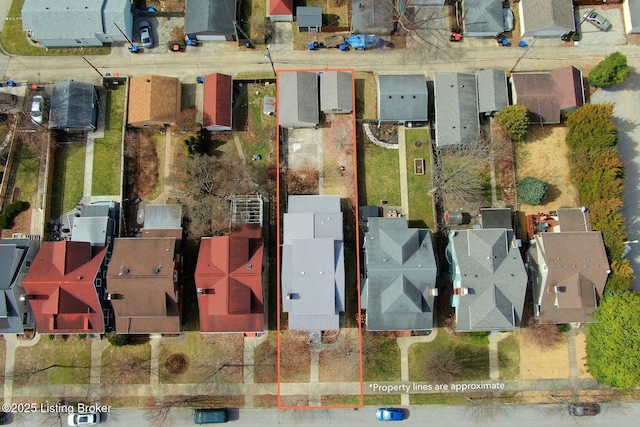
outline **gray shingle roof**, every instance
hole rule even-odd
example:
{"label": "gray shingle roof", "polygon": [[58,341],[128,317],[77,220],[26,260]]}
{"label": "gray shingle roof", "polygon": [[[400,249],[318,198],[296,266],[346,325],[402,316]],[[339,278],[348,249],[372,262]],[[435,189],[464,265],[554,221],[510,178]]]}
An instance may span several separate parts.
{"label": "gray shingle roof", "polygon": [[352,111],[353,107],[353,76],[351,72],[335,71],[325,72],[320,76],[320,109],[326,113],[336,112],[343,113],[348,113]]}
{"label": "gray shingle roof", "polygon": [[504,31],[502,4],[502,0],[465,0],[464,5],[464,35],[468,37],[494,37]]}
{"label": "gray shingle roof", "polygon": [[[28,269],[27,261],[32,262],[39,247],[39,241],[24,239],[2,239],[0,242],[0,333],[24,333],[23,318],[23,313],[27,312],[31,312],[30,306],[19,302],[19,295],[25,292],[20,286]],[[33,327],[33,324],[28,324],[27,327]]]}
{"label": "gray shingle roof", "polygon": [[378,75],[378,117],[380,121],[404,122],[407,121],[428,121],[428,93],[425,76],[420,74],[416,75]]}
{"label": "gray shingle roof", "polygon": [[[527,276],[519,249],[514,245],[515,237],[513,230],[499,229],[454,230],[449,236],[449,244],[447,248],[447,256],[450,263],[454,292],[452,303],[456,312],[457,331],[516,330],[520,327],[527,284]],[[469,290],[467,294],[454,294],[457,288]]]}
{"label": "gray shingle roof", "polygon": [[478,101],[478,113],[482,114],[485,113],[491,114],[499,111],[509,105],[506,73],[502,70],[486,69],[476,70],[476,78]]}
{"label": "gray shingle roof", "polygon": [[322,7],[313,7],[298,6],[296,9],[296,19],[299,28],[318,28],[318,29],[322,27]]}
{"label": "gray shingle roof", "polygon": [[192,34],[203,33],[224,35],[229,34],[235,34],[235,27],[234,22],[236,18],[236,0],[188,0],[186,4],[185,17],[185,34]]}
{"label": "gray shingle roof", "polygon": [[276,104],[278,112],[277,116],[279,125],[286,128],[307,127],[314,127],[318,125],[319,121],[319,105],[318,78],[316,73],[310,72],[278,72],[277,89],[277,94],[278,100]]}
{"label": "gray shingle roof", "polygon": [[345,283],[342,215],[339,196],[289,196],[288,211],[284,216],[284,233],[282,255],[282,267],[281,278],[283,311],[288,312],[289,330],[332,330],[339,329],[339,313],[344,311]]}
{"label": "gray shingle roof", "polygon": [[481,222],[482,228],[487,229],[493,228],[502,229],[513,229],[512,212],[510,208],[481,208],[480,211]]}
{"label": "gray shingle roof", "polygon": [[389,218],[369,217],[369,230],[365,237],[365,254],[366,276],[361,297],[362,305],[367,311],[367,330],[427,330],[433,327],[434,296],[429,294],[430,290],[435,288],[437,272],[436,262],[429,230],[423,229],[409,229],[406,218]]}
{"label": "gray shingle roof", "polygon": [[559,36],[570,31],[575,30],[575,20],[572,0],[528,0],[520,2],[520,15],[521,33],[522,37],[532,37]]}
{"label": "gray shingle roof", "polygon": [[103,32],[102,11],[103,1],[87,0],[25,0],[22,10],[22,23],[24,31],[32,31],[36,39],[63,38],[94,38],[96,34]]}
{"label": "gray shingle roof", "polygon": [[479,133],[479,122],[475,76],[466,74],[454,73],[436,75],[434,81],[435,112],[436,124],[436,146],[441,147],[463,144],[476,140]]}
{"label": "gray shingle roof", "polygon": [[351,28],[354,33],[375,33],[383,35],[389,34],[393,30],[394,22],[393,17],[394,9],[391,2],[375,0],[352,0],[352,13]]}

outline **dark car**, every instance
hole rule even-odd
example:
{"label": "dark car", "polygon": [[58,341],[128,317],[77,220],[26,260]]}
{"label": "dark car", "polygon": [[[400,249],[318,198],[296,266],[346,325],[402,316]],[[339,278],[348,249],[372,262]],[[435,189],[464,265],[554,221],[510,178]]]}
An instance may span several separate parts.
{"label": "dark car", "polygon": [[194,410],[194,423],[199,425],[200,424],[227,423],[228,419],[227,409],[211,408],[213,409],[198,409]]}
{"label": "dark car", "polygon": [[567,42],[571,41],[572,39],[576,33],[576,31],[571,31],[562,35],[561,38],[562,41]]}
{"label": "dark car", "polygon": [[573,416],[594,416],[599,414],[601,409],[599,404],[595,403],[573,403],[569,405],[569,414]]}
{"label": "dark car", "polygon": [[401,421],[405,419],[403,410],[399,408],[379,408],[376,412],[376,417],[378,421]]}

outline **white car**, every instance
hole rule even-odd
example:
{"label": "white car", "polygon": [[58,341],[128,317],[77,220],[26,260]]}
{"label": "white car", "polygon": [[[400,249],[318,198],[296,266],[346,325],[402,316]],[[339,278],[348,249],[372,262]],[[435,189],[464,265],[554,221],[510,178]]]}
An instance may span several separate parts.
{"label": "white car", "polygon": [[141,20],[139,23],[139,27],[141,42],[143,47],[148,48],[153,47],[153,39],[151,35],[151,23],[147,20]]}
{"label": "white car", "polygon": [[100,417],[98,413],[73,413],[68,415],[68,425],[73,427],[78,426],[94,425],[100,423]]}
{"label": "white car", "polygon": [[592,11],[585,12],[583,16],[584,20],[588,21],[593,25],[597,27],[601,31],[608,31],[612,28],[612,24],[603,16],[594,10],[590,10]]}
{"label": "white car", "polygon": [[44,101],[41,95],[34,96],[32,101],[30,115],[33,122],[38,124],[42,124],[43,118],[43,107]]}

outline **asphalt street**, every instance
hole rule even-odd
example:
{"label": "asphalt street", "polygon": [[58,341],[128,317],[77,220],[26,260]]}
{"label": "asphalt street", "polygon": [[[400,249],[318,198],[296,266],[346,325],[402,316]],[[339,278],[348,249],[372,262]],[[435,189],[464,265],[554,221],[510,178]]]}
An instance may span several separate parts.
{"label": "asphalt street", "polygon": [[[578,418],[568,415],[566,404],[541,405],[482,406],[445,406],[437,405],[406,407],[408,418],[399,425],[405,426],[456,427],[476,427],[489,424],[495,427],[573,427],[577,425],[592,427],[608,427],[616,425],[633,425],[640,416],[640,404],[602,404],[602,412],[599,416]],[[287,411],[267,409],[230,410],[230,424],[239,427],[246,426],[322,426],[349,427],[374,425],[378,423],[375,419],[375,408],[369,407],[356,410],[350,409]],[[125,426],[157,426],[159,419],[150,418],[147,411],[122,409],[108,414],[103,419],[104,425]],[[40,427],[44,425],[55,425],[59,415],[28,415],[18,414],[13,420],[15,424],[30,427]],[[193,425],[193,410],[173,410],[163,421],[162,426],[186,426]]]}

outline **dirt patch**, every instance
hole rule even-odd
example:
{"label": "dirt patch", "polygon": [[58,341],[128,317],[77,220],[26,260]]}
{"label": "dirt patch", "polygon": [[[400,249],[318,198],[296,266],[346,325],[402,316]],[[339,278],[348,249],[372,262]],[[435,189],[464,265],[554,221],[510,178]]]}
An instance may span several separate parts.
{"label": "dirt patch", "polygon": [[165,366],[168,371],[173,374],[181,374],[186,371],[188,366],[188,362],[187,357],[183,354],[174,354],[169,356],[165,362]]}
{"label": "dirt patch", "polygon": [[10,229],[3,229],[1,235],[2,238],[11,238],[13,233],[20,233],[29,234],[31,229],[31,216],[32,210],[28,208],[26,211],[22,212],[15,217],[14,222],[14,226]]}
{"label": "dirt patch", "polygon": [[542,212],[554,211],[563,207],[574,207],[578,206],[577,193],[570,180],[569,172],[570,172],[568,155],[569,151],[566,141],[566,130],[564,126],[558,125],[554,126],[533,126],[530,131],[525,143],[519,145],[516,150],[517,164],[517,175],[518,179],[530,176],[544,180],[549,187],[545,204],[534,206],[521,203],[519,210],[527,215]]}
{"label": "dirt patch", "polygon": [[258,408],[272,408],[276,407],[278,403],[277,400],[278,400],[276,395],[258,395],[254,397],[254,406]]}
{"label": "dirt patch", "polygon": [[539,346],[528,339],[523,333],[520,340],[520,379],[564,379],[569,378],[570,371],[569,369],[568,346],[565,338],[560,344],[550,348]]}
{"label": "dirt patch", "polygon": [[586,357],[587,356],[586,349],[586,333],[577,333],[575,337],[575,345],[576,359],[578,371],[579,378],[593,379],[592,375],[588,371]]}
{"label": "dirt patch", "polygon": [[323,130],[323,188],[321,193],[339,195],[344,198],[354,199],[354,163],[353,159],[354,153],[354,126],[351,114],[331,114],[327,116],[327,122]]}
{"label": "dirt patch", "polygon": [[310,376],[310,356],[308,338],[308,333],[301,331],[296,332],[292,331],[285,331],[281,333],[280,352],[280,366],[281,382],[309,382]]}

